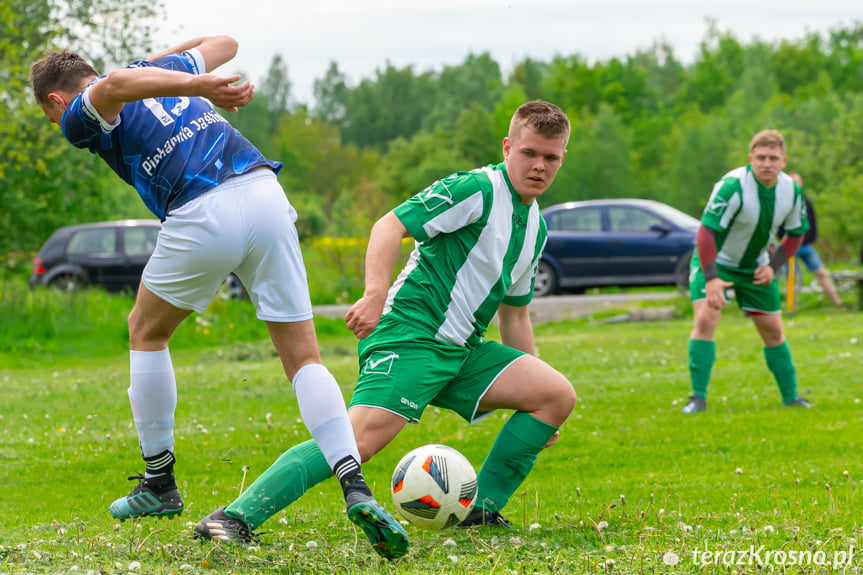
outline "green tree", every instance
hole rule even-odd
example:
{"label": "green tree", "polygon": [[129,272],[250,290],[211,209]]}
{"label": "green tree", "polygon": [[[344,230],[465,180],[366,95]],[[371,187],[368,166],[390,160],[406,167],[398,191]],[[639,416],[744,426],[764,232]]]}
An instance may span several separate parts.
{"label": "green tree", "polygon": [[49,124],[29,93],[28,76],[30,63],[44,55],[48,48],[71,47],[92,60],[100,69],[104,63],[139,56],[148,51],[152,18],[161,3],[125,2],[118,0],[69,0],[63,3],[44,0],[8,0],[0,4],[0,147],[0,202],[5,207],[0,214],[0,254],[11,250],[36,248],[57,226],[85,221],[140,214],[140,201],[132,208],[125,208],[135,192],[117,180],[102,161],[73,148],[63,140],[57,127]]}
{"label": "green tree", "polygon": [[424,124],[425,130],[432,131],[439,128],[452,129],[461,111],[475,105],[491,110],[500,96],[503,84],[499,66],[487,52],[477,56],[470,54],[460,66],[445,67],[437,78],[436,87],[436,95],[434,105]]}
{"label": "green tree", "polygon": [[500,138],[496,137],[493,130],[493,113],[475,102],[470,108],[462,110],[457,121],[453,136],[454,143],[459,155],[477,166],[500,162],[501,153]]}
{"label": "green tree", "polygon": [[348,102],[350,90],[345,76],[339,69],[336,62],[331,61],[324,78],[314,81],[314,92],[315,104],[313,108],[314,116],[342,130],[346,122]]}
{"label": "green tree", "polygon": [[409,141],[403,138],[399,138],[391,142],[390,149],[382,161],[379,180],[381,189],[387,196],[393,199],[393,204],[403,201],[424,189],[435,181],[457,171],[471,170],[476,167],[469,159],[462,157],[452,145],[453,132],[444,130],[439,130],[433,133],[421,132]]}
{"label": "green tree", "polygon": [[520,85],[526,95],[527,100],[541,99],[543,92],[543,84],[547,69],[547,64],[526,57],[523,61],[517,63],[509,77],[508,81],[509,85],[516,84]]}
{"label": "green tree", "polygon": [[377,70],[375,80],[363,80],[357,87],[350,91],[347,101],[345,121],[341,124],[341,132],[345,142],[362,147],[374,147],[378,149],[385,149],[390,141],[396,138],[409,138],[419,131],[432,108],[434,100],[434,86],[433,77],[429,74],[415,75],[410,66],[398,70],[388,62],[384,70]]}
{"label": "green tree", "polygon": [[[285,164],[278,176],[292,202],[298,197],[303,200],[295,202],[306,206],[315,205],[314,209],[301,210],[297,204],[300,220],[297,228],[305,235],[315,235],[330,230],[332,207],[343,192],[352,190],[364,182],[372,180],[378,163],[378,153],[370,149],[362,150],[354,145],[342,145],[338,130],[319,119],[310,118],[306,110],[300,108],[295,113],[283,115],[277,131],[272,140],[273,157]],[[364,198],[356,198],[357,205],[362,205]]]}
{"label": "green tree", "polygon": [[720,32],[714,21],[709,21],[709,28],[705,39],[701,42],[699,54],[692,68],[687,75],[679,96],[679,104],[684,107],[694,104],[706,112],[722,106],[732,91],[744,68],[744,48],[732,34]]}

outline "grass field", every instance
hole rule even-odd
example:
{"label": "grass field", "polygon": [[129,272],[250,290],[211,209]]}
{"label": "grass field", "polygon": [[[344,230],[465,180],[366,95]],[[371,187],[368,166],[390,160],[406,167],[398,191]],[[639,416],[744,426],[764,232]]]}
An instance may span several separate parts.
{"label": "grass field", "polygon": [[[685,353],[691,318],[656,323],[599,325],[590,319],[542,324],[536,329],[539,354],[571,379],[580,399],[556,446],[547,450],[503,514],[514,522],[514,530],[423,532],[408,526],[413,549],[405,559],[389,564],[373,554],[363,536],[346,518],[337,484],[327,481],[262,526],[262,544],[248,549],[201,544],[191,539],[191,525],[217,506],[227,504],[286,448],[308,437],[290,388],[248,303],[225,302],[181,327],[171,348],[179,386],[177,429],[178,480],[188,506],[185,514],[172,521],[113,522],[106,506],[133,486],[125,477],[142,470],[126,394],[128,367],[123,322],[130,300],[91,293],[64,300],[57,294],[25,294],[8,287],[0,295],[3,329],[0,339],[0,573],[670,573],[861,573],[863,446],[863,342],[858,343],[861,314],[806,304],[786,327],[804,393],[816,407],[812,411],[780,408],[778,390],[765,366],[757,333],[736,309],[728,309],[717,334],[718,353],[707,413],[684,417],[678,412],[689,392]],[[419,426],[412,426],[364,469],[377,495],[391,509],[389,482],[395,462],[409,449],[428,442],[446,443],[462,451],[478,468],[505,416],[501,413],[470,427],[451,414],[430,409]],[[357,371],[355,342],[339,321],[318,321],[325,361],[349,395]]]}

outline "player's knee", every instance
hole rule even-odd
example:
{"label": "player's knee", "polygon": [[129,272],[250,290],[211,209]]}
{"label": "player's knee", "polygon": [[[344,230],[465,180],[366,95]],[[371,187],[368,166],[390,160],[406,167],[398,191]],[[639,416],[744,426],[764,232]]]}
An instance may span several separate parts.
{"label": "player's knee", "polygon": [[148,321],[134,306],[127,319],[130,345],[131,349],[146,349],[154,347],[166,347],[171,333],[162,328],[156,323],[152,321]]}
{"label": "player's knee", "polygon": [[549,387],[549,392],[546,399],[546,406],[551,416],[555,421],[550,423],[557,425],[562,424],[569,416],[572,412],[577,401],[576,393],[571,383],[562,375],[558,373],[556,378]]}

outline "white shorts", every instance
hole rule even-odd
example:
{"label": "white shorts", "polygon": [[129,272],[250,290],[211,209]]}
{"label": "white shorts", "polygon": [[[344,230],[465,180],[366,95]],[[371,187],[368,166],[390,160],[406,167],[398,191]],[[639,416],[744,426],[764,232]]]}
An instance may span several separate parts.
{"label": "white shorts", "polygon": [[181,309],[204,312],[224,280],[232,271],[240,278],[250,297],[260,320],[278,322],[296,322],[313,318],[306,273],[295,225],[297,216],[272,170],[258,170],[226,181],[169,213],[161,228],[156,248],[144,270],[142,280],[148,291]]}

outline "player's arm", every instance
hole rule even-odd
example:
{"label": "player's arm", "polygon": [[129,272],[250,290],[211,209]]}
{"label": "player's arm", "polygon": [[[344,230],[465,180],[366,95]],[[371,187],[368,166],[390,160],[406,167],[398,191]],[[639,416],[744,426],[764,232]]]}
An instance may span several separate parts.
{"label": "player's arm", "polygon": [[786,235],[772,255],[770,261],[770,266],[775,273],[786,264],[791,256],[792,258],[802,245],[804,240],[804,235],[791,236]]}
{"label": "player's arm", "polygon": [[198,50],[203,57],[208,72],[213,70],[234,58],[238,50],[238,43],[234,38],[225,35],[217,36],[200,37],[188,40],[176,46],[163,50],[148,57],[147,61],[152,62],[160,58],[173,54],[177,54],[194,49]]}
{"label": "player's arm", "polygon": [[705,295],[708,305],[715,309],[721,309],[727,302],[724,292],[725,288],[733,286],[733,282],[727,282],[719,278],[716,260],[717,250],[714,230],[702,223],[699,228],[696,235],[696,248],[700,265],[705,279]]}
{"label": "player's arm", "polygon": [[501,304],[498,309],[499,327],[503,344],[532,355],[536,355],[534,334],[527,306],[512,306],[505,304]]}
{"label": "player's arm", "polygon": [[197,75],[168,70],[152,66],[146,66],[114,70],[93,85],[86,93],[88,100],[106,123],[114,124],[126,103],[150,98],[171,96],[204,97],[208,99],[216,106],[229,111],[235,111],[249,102],[254,94],[253,87],[247,82],[234,86],[233,83],[240,79],[239,75],[224,77],[209,74]]}
{"label": "player's arm", "polygon": [[365,267],[365,290],[362,298],[355,303],[347,313],[345,317],[347,325],[359,339],[363,339],[369,335],[377,325],[381,317],[392,277],[393,270],[401,249],[402,239],[409,236],[408,230],[394,212],[390,211],[376,222],[372,228],[366,252]]}

